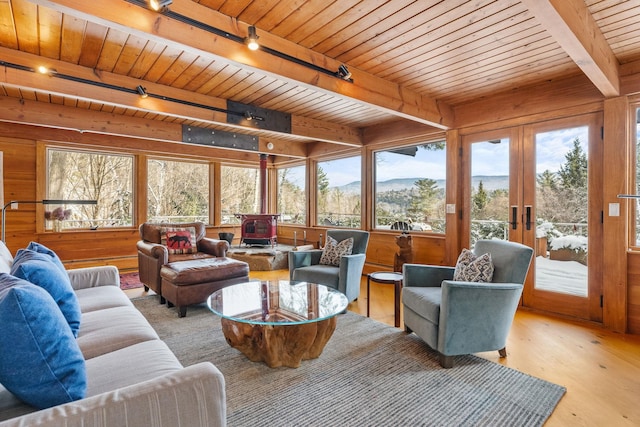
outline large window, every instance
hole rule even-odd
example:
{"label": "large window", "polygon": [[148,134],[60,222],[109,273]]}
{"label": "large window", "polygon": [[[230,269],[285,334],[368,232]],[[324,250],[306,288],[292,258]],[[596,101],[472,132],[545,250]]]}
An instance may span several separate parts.
{"label": "large window", "polygon": [[239,219],[235,217],[235,213],[250,213],[248,214],[260,213],[260,203],[259,196],[260,180],[259,169],[255,168],[250,168],[223,166],[221,169],[221,198],[222,224],[235,224],[239,223]]}
{"label": "large window", "polygon": [[357,228],[361,227],[361,156],[322,162],[317,163],[317,216],[316,220],[318,225]]}
{"label": "large window", "polygon": [[436,142],[376,152],[374,156],[375,178],[375,228],[380,229],[411,230],[445,233],[445,217],[446,155],[444,141]]}
{"label": "large window", "polygon": [[[640,108],[636,108],[636,190],[634,194],[640,194]],[[635,215],[636,219],[635,223],[636,231],[636,246],[640,246],[640,198],[636,199],[632,199],[631,201],[634,202],[635,208]]]}
{"label": "large window", "polygon": [[172,161],[161,159],[149,159],[147,163],[148,167],[148,220],[155,222],[190,222],[197,221],[209,223],[209,164],[181,161]]}
{"label": "large window", "polygon": [[304,165],[295,167],[278,169],[278,194],[277,201],[278,211],[281,215],[280,220],[284,223],[299,224],[306,225],[306,206],[305,177],[306,169]]}
{"label": "large window", "polygon": [[47,228],[97,228],[131,226],[133,213],[133,156],[128,155],[49,148],[47,152],[47,199],[62,200],[97,200],[97,205],[76,205],[72,204],[59,206],[47,205],[45,215]]}

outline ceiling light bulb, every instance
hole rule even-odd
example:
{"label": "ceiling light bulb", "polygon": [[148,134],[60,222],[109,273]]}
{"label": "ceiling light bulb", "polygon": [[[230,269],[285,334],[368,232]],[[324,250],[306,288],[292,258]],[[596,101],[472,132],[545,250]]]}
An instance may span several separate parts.
{"label": "ceiling light bulb", "polygon": [[245,44],[246,42],[248,48],[253,51],[257,50],[260,47],[258,41],[259,37],[257,35],[255,26],[251,26],[249,27],[248,28],[248,35],[246,39],[245,40]]}
{"label": "ceiling light bulb", "polygon": [[149,4],[151,9],[155,11],[162,11],[169,7],[168,6],[172,4],[172,0],[150,0]]}

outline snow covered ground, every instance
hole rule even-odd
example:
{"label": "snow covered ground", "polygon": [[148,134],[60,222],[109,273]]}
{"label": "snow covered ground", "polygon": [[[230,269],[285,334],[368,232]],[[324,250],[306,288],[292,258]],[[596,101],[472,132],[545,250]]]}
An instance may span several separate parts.
{"label": "snow covered ground", "polygon": [[587,266],[574,261],[561,261],[551,260],[541,256],[536,257],[535,286],[536,289],[557,292],[585,297],[588,296],[587,279]]}

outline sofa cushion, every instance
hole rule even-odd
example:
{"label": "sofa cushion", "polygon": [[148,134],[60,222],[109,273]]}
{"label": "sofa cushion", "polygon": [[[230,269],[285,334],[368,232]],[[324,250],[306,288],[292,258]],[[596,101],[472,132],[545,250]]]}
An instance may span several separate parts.
{"label": "sofa cushion", "polygon": [[11,271],[12,275],[25,280],[43,288],[51,295],[59,307],[74,335],[76,337],[80,326],[81,317],[81,313],[77,298],[72,288],[68,275],[55,264],[50,255],[33,251],[28,249],[20,249],[16,255]]}
{"label": "sofa cushion", "polygon": [[87,379],[87,396],[92,396],[135,384],[165,375],[183,368],[175,356],[164,342],[160,340],[152,340],[140,343],[93,358],[86,361]]}
{"label": "sofa cushion", "polygon": [[82,325],[77,340],[80,348],[86,360],[142,342],[160,338],[144,317],[135,307],[115,307],[102,310],[93,311],[82,314]]}
{"label": "sofa cushion", "polygon": [[195,231],[195,227],[161,227],[161,243],[166,246],[169,254],[183,254],[194,253],[198,252]]}
{"label": "sofa cushion", "polygon": [[83,313],[115,307],[132,307],[133,305],[128,297],[120,288],[113,286],[99,286],[91,288],[81,289],[75,291],[82,314]]}
{"label": "sofa cushion", "polygon": [[86,392],[86,375],[84,359],[76,341],[64,317],[50,294],[41,288],[18,278],[0,272],[0,322],[2,329],[0,336],[0,383],[21,400],[28,404],[41,409],[77,400],[83,398]]}
{"label": "sofa cushion", "polygon": [[340,258],[343,256],[352,254],[354,239],[351,237],[338,242],[330,236],[327,236],[327,240],[320,259],[319,264],[325,265],[340,266]]}
{"label": "sofa cushion", "polygon": [[58,256],[54,251],[43,245],[37,242],[31,241],[26,249],[42,254],[47,255],[51,260],[63,273],[68,274],[62,262]]}
{"label": "sofa cushion", "polygon": [[493,277],[494,267],[492,261],[491,254],[487,253],[478,256],[468,249],[463,249],[456,264],[453,279],[455,281],[480,282],[491,282]]}

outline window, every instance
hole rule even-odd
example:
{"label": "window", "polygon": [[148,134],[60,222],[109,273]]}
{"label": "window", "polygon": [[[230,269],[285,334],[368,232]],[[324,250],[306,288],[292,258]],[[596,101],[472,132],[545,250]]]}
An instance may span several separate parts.
{"label": "window", "polygon": [[147,200],[148,210],[147,215],[150,222],[192,222],[197,221],[209,223],[209,164],[181,161],[173,161],[161,159],[149,159],[147,163],[148,167],[148,189]]}
{"label": "window", "polygon": [[59,211],[64,212],[62,228],[83,228],[132,226],[133,206],[133,156],[107,153],[48,148],[47,153],[47,199],[74,200],[97,200],[97,205],[77,205],[59,206],[47,205],[46,218],[46,228],[53,228],[52,214]]}
{"label": "window", "polygon": [[221,171],[221,192],[222,224],[239,224],[239,219],[235,217],[235,213],[260,213],[260,202],[259,198],[260,178],[259,169],[255,168],[246,168],[240,167],[222,166]]}
{"label": "window", "polygon": [[360,228],[361,222],[361,156],[322,162],[317,163],[317,216],[316,220],[318,225],[356,228]]}
{"label": "window", "polygon": [[297,166],[299,167],[283,168],[278,170],[278,194],[277,201],[278,211],[281,215],[280,219],[282,223],[299,224],[306,225],[306,207],[305,176],[306,170],[305,166]]}
{"label": "window", "polygon": [[375,229],[385,229],[427,231],[445,233],[445,217],[446,153],[444,141],[441,141],[376,152],[374,156],[375,180]]}
{"label": "window", "polygon": [[[636,176],[635,174],[636,182],[636,190],[634,194],[640,194],[640,108],[636,108]],[[630,201],[635,201],[635,220],[636,246],[640,246],[640,198],[635,199],[631,199]]]}

